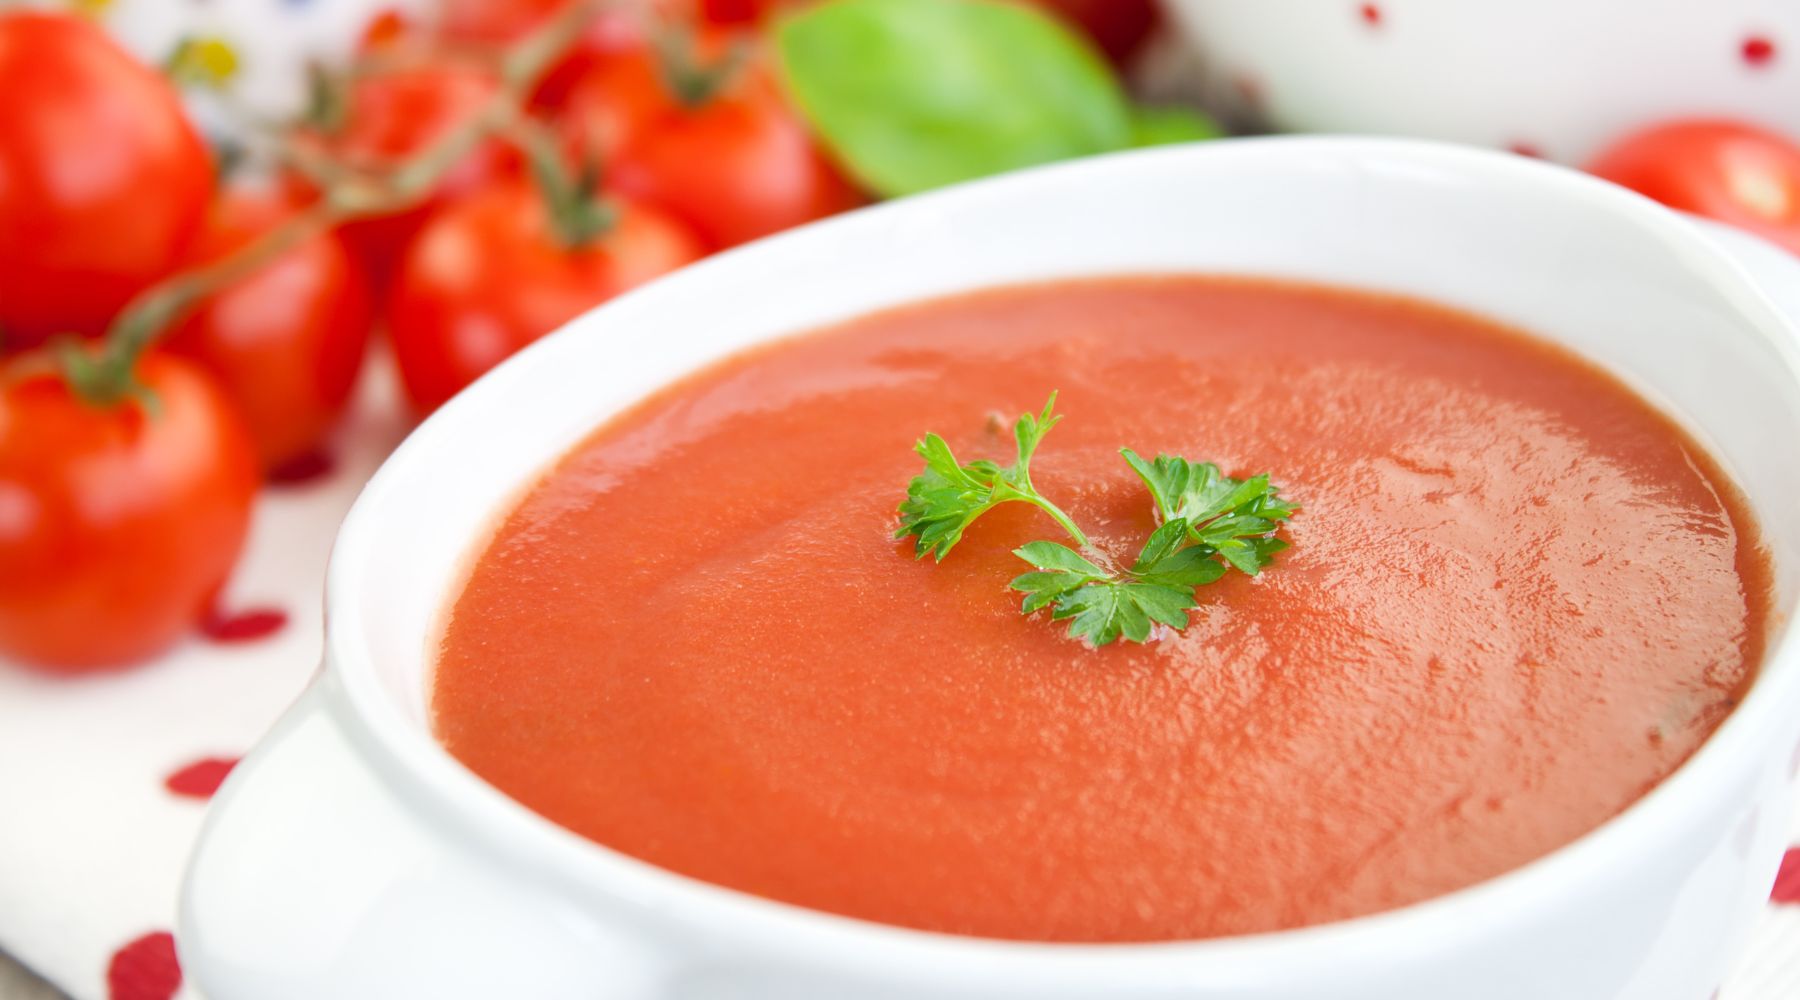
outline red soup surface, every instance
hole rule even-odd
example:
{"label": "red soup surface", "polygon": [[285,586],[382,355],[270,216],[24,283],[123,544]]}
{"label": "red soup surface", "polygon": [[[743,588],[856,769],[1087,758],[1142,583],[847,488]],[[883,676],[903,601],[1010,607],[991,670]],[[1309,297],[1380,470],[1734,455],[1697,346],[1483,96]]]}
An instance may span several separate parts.
{"label": "red soup surface", "polygon": [[[448,750],[487,781],[542,815],[606,846],[702,880],[825,911],[947,933],[1058,941],[1147,941],[1274,930],[1380,911],[1472,884],[1543,855],[1617,814],[1690,756],[1744,693],[1763,648],[1769,572],[1752,520],[1730,481],[1679,429],[1610,376],[1558,349],[1468,315],[1402,299],[1280,283],[1200,276],[1069,282],[990,291],[887,311],[741,355],[671,387],[602,426],[532,487],[475,560],[443,633],[433,696],[436,730]],[[1065,416],[1033,460],[1034,482],[1124,563],[1153,526],[1150,500],[1117,449],[1211,459],[1236,476],[1267,471],[1303,509],[1282,531],[1293,545],[1256,579],[1235,572],[1203,589],[1187,630],[1091,650],[1042,615],[1024,619],[1007,581],[1026,568],[1010,550],[1060,531],[1033,507],[1011,503],[983,517],[940,565],[890,537],[923,432],[942,433],[962,458],[1011,459],[1010,421],[1056,389]]]}

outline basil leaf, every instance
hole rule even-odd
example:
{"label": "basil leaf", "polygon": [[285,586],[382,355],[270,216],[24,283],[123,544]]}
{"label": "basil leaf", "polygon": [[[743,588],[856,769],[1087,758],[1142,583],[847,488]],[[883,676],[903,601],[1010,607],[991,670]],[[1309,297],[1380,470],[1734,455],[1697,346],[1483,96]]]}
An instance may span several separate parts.
{"label": "basil leaf", "polygon": [[1134,146],[1141,147],[1207,140],[1223,137],[1225,132],[1213,119],[1199,112],[1184,107],[1152,106],[1140,106],[1133,111]]}
{"label": "basil leaf", "polygon": [[984,0],[833,0],[790,17],[777,28],[777,48],[785,84],[827,148],[865,187],[887,196],[900,195],[1037,164],[1125,148],[1134,141],[1131,108],[1105,60],[1084,40],[1051,16],[1022,4]]}

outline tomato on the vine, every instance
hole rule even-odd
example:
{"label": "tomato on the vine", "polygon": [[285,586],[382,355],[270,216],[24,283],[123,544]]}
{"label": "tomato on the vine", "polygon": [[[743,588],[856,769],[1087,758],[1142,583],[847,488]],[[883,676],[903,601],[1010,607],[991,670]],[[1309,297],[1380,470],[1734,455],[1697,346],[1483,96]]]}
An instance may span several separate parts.
{"label": "tomato on the vine", "polygon": [[155,402],[127,399],[99,405],[80,399],[46,354],[31,351],[0,362],[0,654],[58,672],[84,672],[146,658],[172,645],[202,616],[230,571],[244,541],[258,479],[252,445],[232,404],[203,371],[184,359],[152,354],[139,360],[136,375]]}
{"label": "tomato on the vine", "polygon": [[571,248],[541,194],[523,179],[491,187],[437,213],[408,250],[389,303],[388,326],[407,393],[420,412],[430,411],[509,355],[610,297],[697,259],[704,250],[686,227],[654,209],[620,198],[608,198],[603,205],[613,218],[584,245]]}
{"label": "tomato on the vine", "polygon": [[701,55],[684,47],[641,47],[605,61],[575,85],[564,108],[566,126],[578,145],[603,165],[612,188],[662,207],[685,220],[716,248],[727,247],[830,215],[859,203],[859,196],[817,147],[803,122],[762,66],[733,52],[733,40],[712,38]]}
{"label": "tomato on the vine", "polygon": [[202,217],[214,176],[207,151],[185,115],[175,92],[163,78],[131,57],[94,24],[70,15],[16,10],[0,13],[0,90],[7,110],[0,117],[0,345],[30,346],[62,332],[98,334],[125,302],[168,271]]}
{"label": "tomato on the vine", "polygon": [[[348,88],[342,122],[301,131],[294,140],[345,167],[378,174],[426,151],[480,113],[499,91],[499,80],[488,69],[467,63],[424,59],[417,65],[407,65],[359,78]],[[504,141],[491,136],[481,141],[455,165],[421,204],[396,212],[346,224],[344,232],[378,284],[383,283],[401,252],[435,207],[477,189],[517,169],[518,157]]]}
{"label": "tomato on the vine", "polygon": [[[209,297],[175,327],[165,342],[166,349],[193,359],[209,369],[242,410],[264,468],[274,468],[313,451],[339,420],[352,391],[374,320],[369,282],[337,232],[329,231],[311,236],[264,267]],[[227,256],[293,218],[297,210],[278,194],[228,187],[214,203],[205,229],[188,257],[194,267]]]}
{"label": "tomato on the vine", "polygon": [[1606,149],[1586,167],[1591,173],[1630,188],[1670,206],[1743,228],[1800,254],[1800,142],[1748,124],[1721,120],[1687,120],[1666,123],[1632,134]]}

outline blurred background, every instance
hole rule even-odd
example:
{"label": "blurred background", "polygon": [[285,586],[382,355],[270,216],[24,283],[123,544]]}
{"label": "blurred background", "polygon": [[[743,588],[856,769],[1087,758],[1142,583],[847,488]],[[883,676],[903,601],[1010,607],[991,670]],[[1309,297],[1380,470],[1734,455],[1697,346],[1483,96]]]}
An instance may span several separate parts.
{"label": "blurred background", "polygon": [[[414,423],[513,352],[617,294],[711,254],[858,206],[1040,164],[1146,146],[1277,132],[1382,133],[1473,144],[1578,168],[1800,253],[1800,5],[1789,0],[1287,0],[308,0],[0,0],[0,999],[163,1000],[184,995],[171,932],[178,878],[209,794],[307,681],[318,659],[320,582],[335,526],[363,481]],[[1769,914],[1725,1000],[1800,997],[1800,854],[1790,853]]]}

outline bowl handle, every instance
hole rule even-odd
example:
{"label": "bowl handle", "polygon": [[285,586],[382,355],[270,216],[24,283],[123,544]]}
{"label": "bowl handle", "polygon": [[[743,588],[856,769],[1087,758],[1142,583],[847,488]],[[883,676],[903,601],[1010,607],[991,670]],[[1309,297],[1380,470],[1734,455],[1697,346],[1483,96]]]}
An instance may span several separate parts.
{"label": "bowl handle", "polygon": [[317,678],[214,797],[185,880],[177,940],[182,966],[203,995],[238,1000],[392,1000],[397,997],[484,1000],[509,997],[636,1000],[665,994],[661,949],[626,926],[610,927],[542,887],[483,863],[404,804],[362,760],[340,724],[328,675]]}

